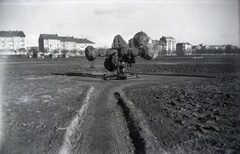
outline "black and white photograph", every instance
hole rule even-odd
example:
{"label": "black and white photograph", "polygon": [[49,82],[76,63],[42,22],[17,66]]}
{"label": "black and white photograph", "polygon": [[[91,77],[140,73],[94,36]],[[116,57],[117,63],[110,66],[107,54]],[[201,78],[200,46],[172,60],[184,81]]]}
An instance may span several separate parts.
{"label": "black and white photograph", "polygon": [[240,154],[240,0],[85,0],[0,0],[0,154]]}

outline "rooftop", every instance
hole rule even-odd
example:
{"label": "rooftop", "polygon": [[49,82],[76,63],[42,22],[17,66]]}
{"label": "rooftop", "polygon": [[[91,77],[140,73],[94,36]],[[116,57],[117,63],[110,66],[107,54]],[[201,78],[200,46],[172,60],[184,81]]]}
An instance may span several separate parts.
{"label": "rooftop", "polygon": [[65,42],[76,42],[76,39],[73,37],[66,36],[62,36],[58,38],[60,41]]}
{"label": "rooftop", "polygon": [[188,42],[183,42],[179,43],[176,44],[181,44],[192,45]]}
{"label": "rooftop", "polygon": [[89,40],[85,38],[86,39],[76,39],[76,42],[79,43],[85,43],[96,44],[94,42],[90,41]]}
{"label": "rooftop", "polygon": [[40,38],[41,37],[44,39],[59,39],[58,35],[56,34],[40,34]]}
{"label": "rooftop", "polygon": [[171,36],[162,36],[162,38],[171,39],[176,39]]}
{"label": "rooftop", "polygon": [[83,38],[74,38],[72,35],[71,37],[67,36],[59,36],[56,34],[40,34],[40,37],[43,39],[53,39],[60,40],[62,42],[69,42],[84,43],[95,44],[94,42],[87,40],[89,39]]}
{"label": "rooftop", "polygon": [[21,37],[25,37],[25,33],[24,35],[23,31],[17,31],[19,30],[15,31],[0,31],[0,37],[17,37],[17,36]]}

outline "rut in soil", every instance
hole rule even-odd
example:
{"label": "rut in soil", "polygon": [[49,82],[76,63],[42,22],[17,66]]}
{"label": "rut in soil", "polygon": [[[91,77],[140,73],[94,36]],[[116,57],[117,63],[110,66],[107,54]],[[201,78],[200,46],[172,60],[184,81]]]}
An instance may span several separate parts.
{"label": "rut in soil", "polygon": [[129,135],[132,141],[132,145],[133,144],[135,149],[134,153],[137,154],[143,154],[147,153],[145,151],[145,142],[143,138],[141,137],[140,133],[140,129],[134,121],[133,116],[132,118],[130,110],[126,105],[126,103],[122,100],[124,99],[119,99],[117,103],[118,103],[118,104],[122,109],[122,111],[126,120],[128,129],[129,129]]}

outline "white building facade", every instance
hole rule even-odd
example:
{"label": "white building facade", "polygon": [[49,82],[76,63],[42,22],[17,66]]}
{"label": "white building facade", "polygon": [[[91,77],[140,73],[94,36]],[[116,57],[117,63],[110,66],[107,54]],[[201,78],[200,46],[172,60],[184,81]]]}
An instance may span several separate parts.
{"label": "white building facade", "polygon": [[23,31],[0,31],[0,50],[14,50],[25,49],[25,33],[24,35]]}
{"label": "white building facade", "polygon": [[61,37],[56,34],[40,34],[39,39],[39,51],[44,52],[42,53],[46,52],[51,53],[60,51],[59,52],[63,51],[66,52],[73,52],[71,53],[79,52],[84,53],[85,48],[89,45],[93,46],[96,44],[86,39],[82,39],[71,37],[65,36],[61,36]]}
{"label": "white building facade", "polygon": [[176,55],[176,41],[173,37],[169,36],[162,36],[162,38],[160,38],[160,42],[164,42],[165,43],[165,47],[163,47],[166,51],[166,55],[168,56],[172,56]]}

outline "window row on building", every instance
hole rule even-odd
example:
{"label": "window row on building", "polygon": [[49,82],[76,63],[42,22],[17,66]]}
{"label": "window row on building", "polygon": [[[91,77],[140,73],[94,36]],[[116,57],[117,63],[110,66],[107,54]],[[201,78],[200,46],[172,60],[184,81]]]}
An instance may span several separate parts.
{"label": "window row on building", "polygon": [[0,31],[0,50],[15,50],[24,49],[25,47],[25,33],[24,35],[23,31]]}
{"label": "window row on building", "polygon": [[158,44],[160,45],[160,51],[161,55],[165,55],[169,56],[176,55],[176,41],[173,37],[169,36],[162,36],[162,39],[161,37]]}
{"label": "window row on building", "polygon": [[56,34],[40,34],[38,41],[39,45],[39,51],[44,53],[48,52],[59,51],[67,50],[68,51],[76,50],[80,51],[84,51],[87,46],[89,45],[94,46],[95,43],[90,41],[87,39],[81,39],[72,37],[64,36],[59,36]]}
{"label": "window row on building", "polygon": [[176,41],[173,37],[169,36],[164,36],[158,41],[157,39],[158,44],[160,47],[159,55],[164,56],[180,56],[196,54],[209,54],[228,53],[237,49],[237,47],[236,46],[228,45],[205,45],[201,44],[197,45],[192,45],[188,42],[184,42],[178,43]]}

